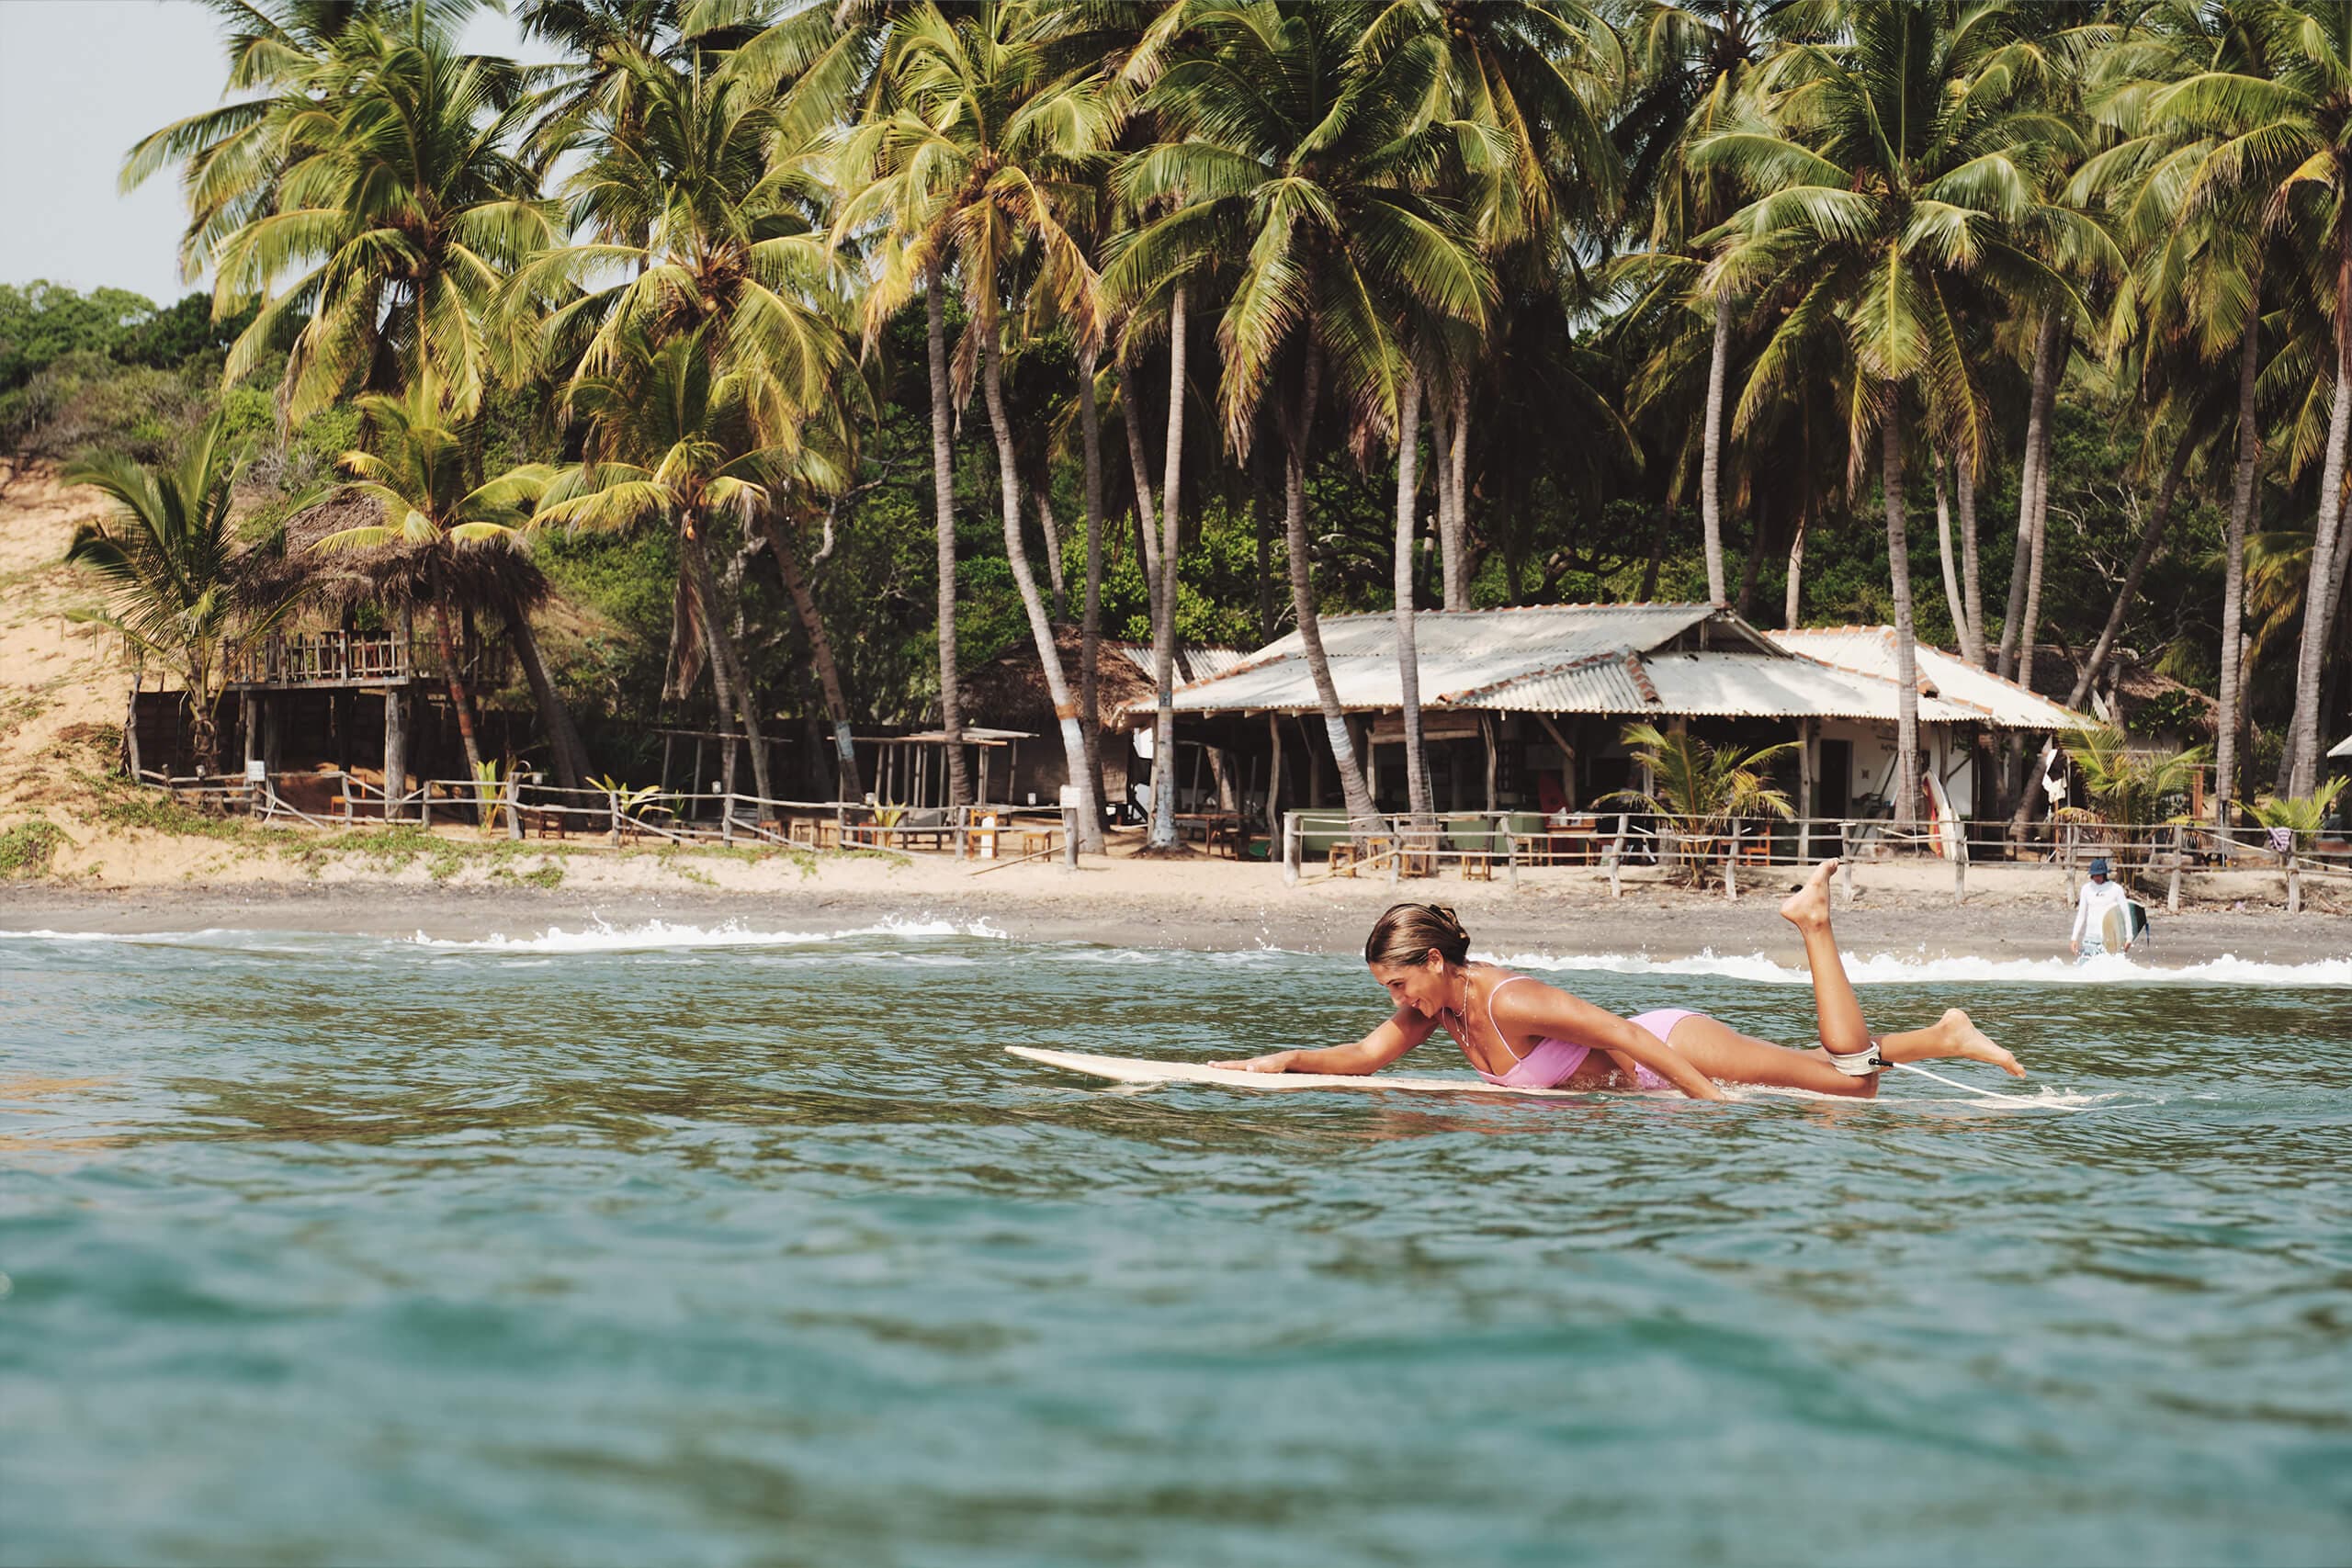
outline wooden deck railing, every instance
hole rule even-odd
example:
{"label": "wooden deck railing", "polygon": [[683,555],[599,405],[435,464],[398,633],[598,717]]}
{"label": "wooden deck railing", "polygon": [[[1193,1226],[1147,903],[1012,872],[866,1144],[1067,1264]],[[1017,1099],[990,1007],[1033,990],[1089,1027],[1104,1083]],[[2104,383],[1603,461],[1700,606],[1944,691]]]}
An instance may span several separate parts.
{"label": "wooden deck railing", "polygon": [[[440,661],[432,646],[393,634],[290,633],[269,637],[258,645],[224,649],[225,680],[230,686],[321,687],[390,684],[440,675]],[[507,670],[503,646],[481,646],[461,655],[461,673],[472,683],[503,682]]]}

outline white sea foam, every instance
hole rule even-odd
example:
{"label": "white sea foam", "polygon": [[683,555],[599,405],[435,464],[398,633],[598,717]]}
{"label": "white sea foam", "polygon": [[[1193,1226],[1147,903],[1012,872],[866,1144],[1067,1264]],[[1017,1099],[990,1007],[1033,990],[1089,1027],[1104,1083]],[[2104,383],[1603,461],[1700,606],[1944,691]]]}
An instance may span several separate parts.
{"label": "white sea foam", "polygon": [[[2078,985],[2173,984],[2287,987],[2352,987],[2352,957],[2300,964],[2267,963],[2225,956],[2171,968],[2121,955],[2106,955],[2078,965],[2071,958],[2008,959],[1892,953],[1844,953],[1847,974],[1855,984],[1997,982]],[[1510,968],[1521,970],[1726,977],[1767,984],[1810,985],[1810,975],[1804,967],[1785,965],[1761,954],[1721,954],[1706,951],[1690,957],[1656,959],[1628,954],[1473,954]]]}
{"label": "white sea foam", "polygon": [[582,953],[610,952],[797,946],[870,937],[901,940],[958,937],[1003,938],[1010,934],[981,920],[962,923],[942,919],[908,919],[892,918],[872,925],[827,931],[763,930],[735,919],[710,927],[657,919],[620,928],[600,919],[592,927],[573,931],[553,927],[537,935],[513,936],[499,934],[470,940],[435,938],[421,931],[409,940],[415,945],[436,950],[511,953]]}

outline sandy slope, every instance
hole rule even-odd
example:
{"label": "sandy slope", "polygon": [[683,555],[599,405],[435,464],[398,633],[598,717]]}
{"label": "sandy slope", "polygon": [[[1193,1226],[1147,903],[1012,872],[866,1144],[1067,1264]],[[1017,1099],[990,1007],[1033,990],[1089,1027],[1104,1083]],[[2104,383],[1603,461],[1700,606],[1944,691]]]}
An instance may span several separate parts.
{"label": "sandy slope", "polygon": [[[47,465],[20,469],[0,458],[0,822],[16,819],[28,807],[58,804],[66,796],[69,769],[92,765],[117,747],[127,692],[114,637],[98,627],[68,622],[65,611],[99,602],[87,575],[62,561],[76,524],[102,515],[105,503],[94,491],[61,486]],[[72,831],[61,812],[49,814]]]}

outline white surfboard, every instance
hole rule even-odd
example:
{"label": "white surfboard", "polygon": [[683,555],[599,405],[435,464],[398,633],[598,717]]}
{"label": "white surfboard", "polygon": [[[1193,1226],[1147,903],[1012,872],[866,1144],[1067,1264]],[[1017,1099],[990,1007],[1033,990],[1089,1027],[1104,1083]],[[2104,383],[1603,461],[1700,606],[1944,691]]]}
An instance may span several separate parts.
{"label": "white surfboard", "polygon": [[1258,1090],[1343,1089],[1580,1098],[1592,1091],[1493,1086],[1477,1078],[1421,1077],[1385,1073],[1369,1075],[1270,1074],[1217,1067],[1204,1063],[1129,1058],[1016,1046],[1004,1047],[1009,1054],[1074,1072],[1114,1081],[1143,1085],[1186,1083]]}

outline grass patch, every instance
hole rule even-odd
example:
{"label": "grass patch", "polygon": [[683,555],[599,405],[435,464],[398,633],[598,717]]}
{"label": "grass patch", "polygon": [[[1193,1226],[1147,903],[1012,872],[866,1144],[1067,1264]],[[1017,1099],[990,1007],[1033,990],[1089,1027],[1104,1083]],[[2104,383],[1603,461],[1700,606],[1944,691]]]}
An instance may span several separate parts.
{"label": "grass patch", "polygon": [[34,818],[0,829],[0,877],[12,879],[42,877],[47,874],[65,837],[62,829],[44,818]]}
{"label": "grass patch", "polygon": [[507,866],[497,866],[490,874],[491,881],[529,886],[550,890],[561,886],[565,875],[565,868],[560,864],[547,864],[527,872],[517,872]]}
{"label": "grass patch", "polygon": [[230,842],[253,843],[256,830],[242,818],[209,816],[187,807],[161,791],[112,781],[100,781],[103,793],[92,815],[95,821],[112,827],[147,830],[168,835],[203,837]]}

